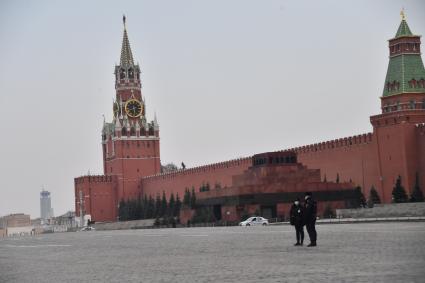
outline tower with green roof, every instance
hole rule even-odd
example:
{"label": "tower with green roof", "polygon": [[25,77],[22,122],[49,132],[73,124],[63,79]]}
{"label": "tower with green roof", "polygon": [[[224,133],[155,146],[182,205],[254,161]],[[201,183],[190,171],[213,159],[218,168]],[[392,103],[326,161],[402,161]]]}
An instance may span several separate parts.
{"label": "tower with green roof", "polygon": [[[389,62],[381,99],[382,114],[369,117],[374,129],[373,135],[376,151],[378,175],[378,186],[384,202],[391,202],[391,191],[398,176],[402,177],[403,185],[408,191],[413,188],[416,172],[425,172],[425,141],[423,135],[425,126],[425,71],[420,49],[421,41],[421,36],[413,34],[402,11],[402,19],[394,38],[389,40]],[[425,173],[420,176],[422,183],[425,183]]]}

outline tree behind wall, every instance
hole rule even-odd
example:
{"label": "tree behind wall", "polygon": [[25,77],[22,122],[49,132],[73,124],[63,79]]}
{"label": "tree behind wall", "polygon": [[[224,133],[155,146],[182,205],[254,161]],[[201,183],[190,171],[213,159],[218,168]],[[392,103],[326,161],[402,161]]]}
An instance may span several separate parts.
{"label": "tree behind wall", "polygon": [[173,216],[178,217],[179,217],[180,212],[182,205],[182,203],[180,199],[178,192],[176,195],[175,207],[173,212]]}
{"label": "tree behind wall", "polygon": [[147,219],[148,217],[148,215],[149,203],[147,195],[144,195],[143,197],[142,204],[143,202],[142,217],[143,219]]}
{"label": "tree behind wall", "polygon": [[174,193],[171,193],[168,206],[167,215],[173,217],[175,212],[175,204],[176,206],[175,200]]}
{"label": "tree behind wall", "polygon": [[195,213],[192,219],[192,223],[211,223],[216,221],[213,212],[213,208],[211,207],[200,207],[202,208],[197,208],[195,211]]}
{"label": "tree behind wall", "polygon": [[422,192],[419,186],[419,175],[417,171],[416,176],[415,185],[412,191],[411,197],[410,198],[410,202],[422,202],[424,201],[424,197]]}
{"label": "tree behind wall", "polygon": [[380,204],[381,202],[380,198],[374,186],[372,185],[369,195],[369,201],[370,199],[371,203],[376,204]]}
{"label": "tree behind wall", "polygon": [[154,217],[159,217],[161,209],[161,198],[159,194],[160,193],[158,193],[155,199],[155,206]]}
{"label": "tree behind wall", "polygon": [[128,204],[129,215],[128,220],[135,220],[137,215],[137,201],[135,200],[127,200]]}
{"label": "tree behind wall", "polygon": [[361,190],[361,187],[359,186],[358,185],[355,189],[355,196],[354,203],[354,207],[366,207],[366,200]]}
{"label": "tree behind wall", "polygon": [[190,206],[193,210],[195,208],[196,204],[196,199],[195,190],[192,186],[192,191],[190,197]]}
{"label": "tree behind wall", "polygon": [[143,219],[143,205],[142,198],[139,194],[137,201],[136,212],[136,219]]}
{"label": "tree behind wall", "polygon": [[189,189],[187,187],[185,190],[183,201],[183,205],[186,207],[190,207],[190,198],[191,198]]}
{"label": "tree behind wall", "polygon": [[159,215],[156,216],[163,217],[166,215],[167,211],[167,201],[165,191],[163,191],[162,198],[161,197],[161,202],[159,211]]}
{"label": "tree behind wall", "polygon": [[408,198],[406,192],[404,188],[401,184],[401,176],[399,175],[396,181],[395,187],[393,189],[392,194],[393,202],[396,203],[400,203],[407,202]]}
{"label": "tree behind wall", "polygon": [[119,207],[119,219],[120,221],[124,221],[128,220],[129,216],[128,213],[128,209],[127,202],[122,199],[120,202]]}
{"label": "tree behind wall", "polygon": [[151,196],[149,196],[148,203],[147,213],[146,218],[150,219],[154,218],[155,212],[155,201],[153,197]]}

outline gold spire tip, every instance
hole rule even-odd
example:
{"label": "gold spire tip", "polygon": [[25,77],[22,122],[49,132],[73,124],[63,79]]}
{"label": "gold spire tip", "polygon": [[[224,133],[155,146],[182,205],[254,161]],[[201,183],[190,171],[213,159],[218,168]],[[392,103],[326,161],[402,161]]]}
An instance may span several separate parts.
{"label": "gold spire tip", "polygon": [[400,13],[400,15],[403,22],[406,18],[404,10],[404,7],[403,7]]}

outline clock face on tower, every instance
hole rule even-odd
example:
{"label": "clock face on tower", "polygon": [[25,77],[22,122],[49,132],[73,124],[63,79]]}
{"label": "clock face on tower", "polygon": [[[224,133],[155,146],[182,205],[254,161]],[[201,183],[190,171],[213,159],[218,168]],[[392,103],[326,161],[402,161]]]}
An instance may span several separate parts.
{"label": "clock face on tower", "polygon": [[135,99],[129,99],[125,104],[125,110],[128,116],[131,117],[137,117],[141,116],[143,108],[142,104],[137,100]]}

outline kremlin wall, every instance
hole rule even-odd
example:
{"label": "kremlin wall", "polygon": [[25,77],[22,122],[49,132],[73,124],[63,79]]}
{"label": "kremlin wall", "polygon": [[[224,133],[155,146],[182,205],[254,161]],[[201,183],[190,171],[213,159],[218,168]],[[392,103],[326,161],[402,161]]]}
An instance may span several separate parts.
{"label": "kremlin wall", "polygon": [[[116,96],[113,107],[114,118],[111,123],[104,122],[102,133],[104,176],[84,176],[75,178],[75,207],[77,213],[89,214],[94,221],[116,221],[119,201],[133,199],[141,195],[155,196],[165,192],[168,198],[172,192],[182,197],[187,188],[194,188],[200,205],[214,206],[214,210],[225,220],[236,221],[243,213],[259,211],[274,217],[288,214],[290,201],[307,191],[312,191],[319,203],[319,215],[327,205],[333,209],[348,207],[353,199],[353,187],[360,186],[364,195],[368,197],[370,188],[374,185],[383,203],[392,202],[392,190],[398,176],[402,177],[402,184],[409,195],[415,183],[415,177],[418,173],[420,187],[425,189],[425,72],[420,51],[420,36],[413,34],[403,16],[395,37],[389,40],[389,64],[381,98],[381,113],[370,117],[373,132],[304,146],[300,146],[272,153],[257,154],[249,157],[161,174],[160,163],[159,127],[156,117],[150,123],[146,120],[144,99],[141,92],[140,67],[134,63],[125,25],[119,66],[115,66]],[[213,188],[206,192],[199,192],[199,188],[207,183]],[[263,155],[266,162],[259,167],[256,160]],[[280,162],[289,156],[293,156],[294,162]],[[337,174],[341,182],[335,182]]]}

